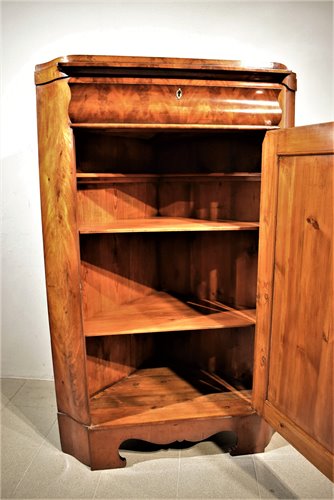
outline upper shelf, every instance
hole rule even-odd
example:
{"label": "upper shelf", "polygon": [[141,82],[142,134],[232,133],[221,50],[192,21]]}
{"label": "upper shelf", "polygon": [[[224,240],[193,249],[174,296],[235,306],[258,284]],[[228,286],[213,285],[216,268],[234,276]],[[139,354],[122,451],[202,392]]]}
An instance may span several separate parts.
{"label": "upper shelf", "polygon": [[164,232],[176,232],[221,231],[257,230],[259,226],[259,222],[224,221],[213,221],[209,220],[174,217],[163,217],[159,216],[150,218],[136,219],[116,220],[108,224],[80,225],[79,230],[80,234],[123,233]]}
{"label": "upper shelf", "polygon": [[265,62],[253,64],[249,61],[178,58],[139,57],[119,56],[88,55],[67,55],[36,66],[35,71],[35,84],[43,84],[59,78],[70,76],[144,76],[148,77],[191,78],[229,79],[264,81],[280,83],[287,77],[294,75],[285,65],[275,62]]}
{"label": "upper shelf", "polygon": [[137,174],[107,173],[88,173],[78,172],[76,176],[78,183],[82,184],[101,183],[116,183],[161,182],[188,182],[199,181],[203,182],[232,181],[261,181],[261,173],[257,172],[242,172],[220,173],[184,173],[162,174],[147,173]]}

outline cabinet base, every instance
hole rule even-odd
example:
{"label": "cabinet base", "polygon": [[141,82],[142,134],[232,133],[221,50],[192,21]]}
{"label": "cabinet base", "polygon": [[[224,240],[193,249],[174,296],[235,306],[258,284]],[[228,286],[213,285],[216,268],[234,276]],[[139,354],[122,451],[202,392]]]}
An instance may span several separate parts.
{"label": "cabinet base", "polygon": [[208,438],[220,432],[227,431],[235,432],[237,439],[237,445],[229,452],[233,455],[239,455],[263,452],[271,438],[273,431],[265,421],[255,413],[251,415],[243,416],[196,420],[194,419],[175,422],[144,424],[140,426],[131,425],[119,427],[115,426],[107,428],[86,426],[75,421],[65,414],[59,413],[58,418],[62,451],[75,457],[93,470],[120,468],[126,466],[126,459],[119,455],[119,449],[122,443],[129,439],[138,439],[151,443],[165,445],[177,441],[186,441],[197,442]]}

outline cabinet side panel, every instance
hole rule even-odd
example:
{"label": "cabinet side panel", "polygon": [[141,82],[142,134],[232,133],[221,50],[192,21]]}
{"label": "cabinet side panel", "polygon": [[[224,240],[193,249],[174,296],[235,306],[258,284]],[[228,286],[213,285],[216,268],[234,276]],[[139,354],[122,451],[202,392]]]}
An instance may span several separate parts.
{"label": "cabinet side panel", "polygon": [[86,338],[87,354],[87,367],[88,383],[90,396],[131,374],[137,369],[146,361],[153,356],[154,350],[154,335],[150,334],[143,334],[139,335],[127,335]]}
{"label": "cabinet side panel", "polygon": [[277,146],[277,133],[275,132],[266,135],[263,146],[260,216],[259,245],[258,276],[257,281],[257,311],[255,345],[253,396],[253,403],[256,410],[261,413],[266,396],[268,377],[269,351],[270,343],[271,314],[273,298],[273,268],[275,241],[277,193],[278,176],[276,163],[277,157],[271,152],[276,150]]}
{"label": "cabinet side panel", "polygon": [[284,128],[294,127],[295,121],[295,101],[296,81],[296,77],[294,73],[293,73],[284,79],[285,86],[283,87],[279,96],[279,100],[282,111],[282,118],[279,127]]}
{"label": "cabinet side panel", "polygon": [[86,184],[80,187],[78,191],[78,204],[77,215],[78,225],[109,224],[118,219],[132,219],[148,217],[152,217],[157,215],[157,187],[156,183],[144,182],[146,183],[116,184]]}
{"label": "cabinet side panel", "polygon": [[75,210],[76,200],[75,167],[73,137],[68,118],[68,106],[70,94],[66,79],[37,87],[37,105],[41,200],[47,294],[54,370],[58,410],[83,423],[88,423],[88,404],[86,388],[84,340],[83,342],[80,299],[79,252]]}
{"label": "cabinet side panel", "polygon": [[237,328],[210,331],[206,330],[193,332],[185,332],[173,334],[162,334],[156,337],[159,348],[158,352],[164,363],[172,363],[172,367],[178,367],[181,369],[188,367],[195,369],[199,368],[211,372],[219,372],[220,376],[241,388],[251,389],[252,385],[253,361],[254,335],[254,326]]}
{"label": "cabinet side panel", "polygon": [[81,259],[82,297],[83,313],[84,319],[89,319],[101,313],[110,313],[118,309],[119,305],[137,300],[151,294],[159,285],[156,257],[156,235],[142,234],[101,234],[99,235],[81,235]]}

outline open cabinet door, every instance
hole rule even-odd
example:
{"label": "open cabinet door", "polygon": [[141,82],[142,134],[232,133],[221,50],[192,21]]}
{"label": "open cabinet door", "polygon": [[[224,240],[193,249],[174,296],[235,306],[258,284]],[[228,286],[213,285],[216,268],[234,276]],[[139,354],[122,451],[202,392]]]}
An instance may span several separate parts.
{"label": "open cabinet door", "polygon": [[333,260],[333,170],[334,123],[329,123],[268,132],[264,142],[260,225],[257,326],[255,349],[254,398],[253,403],[258,413],[320,470],[333,480]]}

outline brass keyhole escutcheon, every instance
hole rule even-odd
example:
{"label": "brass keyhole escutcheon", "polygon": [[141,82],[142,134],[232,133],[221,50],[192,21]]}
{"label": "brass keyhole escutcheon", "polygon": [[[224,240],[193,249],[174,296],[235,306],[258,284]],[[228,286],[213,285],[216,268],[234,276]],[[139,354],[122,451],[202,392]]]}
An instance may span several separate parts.
{"label": "brass keyhole escutcheon", "polygon": [[176,92],[176,97],[178,100],[182,98],[182,90],[180,87]]}

